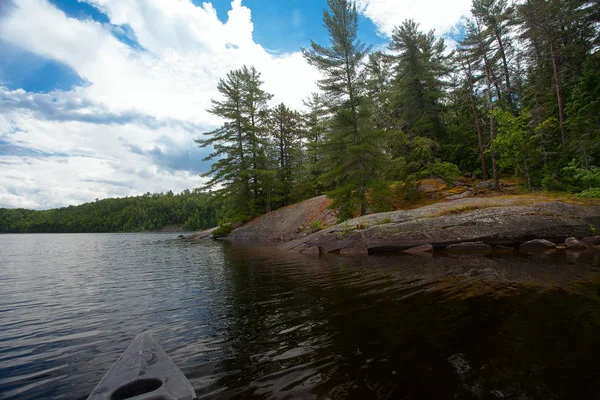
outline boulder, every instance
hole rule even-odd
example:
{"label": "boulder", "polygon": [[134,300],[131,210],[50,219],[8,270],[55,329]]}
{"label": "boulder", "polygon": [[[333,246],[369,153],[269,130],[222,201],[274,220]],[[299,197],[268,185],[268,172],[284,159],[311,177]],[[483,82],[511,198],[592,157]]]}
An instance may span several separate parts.
{"label": "boulder", "polygon": [[582,240],[584,243],[590,246],[596,246],[600,245],[600,236],[593,236],[589,237],[584,237]]}
{"label": "boulder", "polygon": [[567,249],[574,250],[582,250],[587,248],[588,247],[584,242],[580,241],[574,237],[570,237],[565,240],[565,246]]}
{"label": "boulder", "polygon": [[472,193],[471,191],[467,190],[465,192],[458,194],[452,195],[445,198],[448,200],[455,200],[464,198],[469,197]]}
{"label": "boulder", "polygon": [[404,250],[404,252],[415,254],[420,253],[430,253],[434,250],[432,245],[430,244],[426,244],[418,246],[417,246]]}
{"label": "boulder", "polygon": [[494,185],[492,181],[490,180],[486,180],[488,181],[483,181],[475,186],[477,187],[475,188],[482,189],[492,189]]}
{"label": "boulder", "polygon": [[476,242],[466,242],[454,244],[449,245],[445,250],[448,252],[487,252],[492,250],[492,246],[488,245],[481,241]]}
{"label": "boulder", "polygon": [[548,240],[542,239],[534,239],[521,244],[520,247],[521,250],[543,250],[552,249],[556,248],[556,244]]}

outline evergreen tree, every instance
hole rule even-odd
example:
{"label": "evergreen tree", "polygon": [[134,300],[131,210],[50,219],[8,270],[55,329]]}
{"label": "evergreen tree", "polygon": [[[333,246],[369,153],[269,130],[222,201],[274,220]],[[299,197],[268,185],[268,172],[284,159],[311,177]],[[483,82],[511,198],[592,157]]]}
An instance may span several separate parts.
{"label": "evergreen tree", "polygon": [[330,113],[326,106],[325,98],[320,93],[312,93],[311,96],[304,100],[303,103],[308,110],[304,115],[304,139],[302,144],[304,153],[304,159],[307,172],[306,191],[314,196],[322,194],[325,190],[324,185],[319,181],[319,177],[323,174],[324,170],[322,153],[325,137],[329,127]]}
{"label": "evergreen tree", "polygon": [[444,85],[442,78],[448,71],[445,65],[444,46],[443,39],[436,39],[432,30],[427,35],[419,31],[419,25],[412,20],[407,20],[393,30],[392,40],[388,48],[397,54],[393,56],[394,80],[394,102],[393,106],[403,124],[402,131],[410,137],[421,136],[432,138],[441,138],[444,134],[444,126],[441,116],[442,107],[440,102],[444,95]]}
{"label": "evergreen tree", "polygon": [[473,0],[471,11],[474,17],[483,28],[482,36],[488,36],[488,41],[496,46],[490,46],[490,58],[492,63],[500,61],[504,85],[504,90],[502,94],[502,99],[506,101],[512,114],[515,116],[517,111],[514,96],[514,89],[511,83],[510,57],[513,51],[511,35],[511,29],[516,23],[514,7],[508,5],[507,0]]}
{"label": "evergreen tree", "polygon": [[301,130],[301,121],[298,113],[290,109],[282,103],[271,111],[271,120],[273,135],[275,142],[277,166],[276,167],[278,184],[272,200],[280,206],[286,206],[296,201],[302,195],[297,188],[302,186],[306,178],[303,173],[303,166],[301,160],[300,141],[302,133]]}
{"label": "evergreen tree", "polygon": [[336,188],[330,193],[343,218],[353,215],[357,207],[362,215],[367,213],[367,191],[377,179],[378,171],[382,169],[381,151],[376,144],[377,134],[371,123],[371,112],[366,94],[366,79],[364,65],[369,48],[357,40],[358,20],[358,13],[354,2],[346,0],[328,0],[329,11],[325,9],[323,21],[330,35],[330,44],[327,48],[311,41],[311,49],[302,49],[305,59],[323,73],[324,77],[318,84],[325,94],[327,103],[333,113],[332,128],[323,147],[324,153],[323,159],[328,163],[328,171],[322,176],[326,181],[335,182]]}
{"label": "evergreen tree", "polygon": [[218,129],[203,134],[208,138],[195,140],[201,148],[212,146],[213,152],[203,159],[204,161],[215,160],[209,171],[201,176],[210,177],[204,188],[221,187],[215,192],[226,201],[229,220],[247,220],[257,214],[260,193],[259,180],[265,167],[263,131],[260,125],[266,102],[271,96],[261,89],[260,74],[253,68],[242,67],[242,69],[230,71],[224,79],[220,79],[217,86],[218,91],[224,96],[223,100],[212,100],[213,106],[207,111],[224,119],[225,123]]}
{"label": "evergreen tree", "polygon": [[[485,77],[485,81],[488,109],[490,140],[490,151],[492,164],[493,178],[493,186],[497,191],[499,188],[499,174],[495,151],[493,144],[496,135],[495,124],[495,102],[501,97],[499,89],[497,85],[497,81],[490,55],[491,40],[484,35],[479,21],[476,19],[467,21],[467,34],[460,45],[467,53],[468,58],[479,63]],[[494,87],[496,95],[494,97]]]}

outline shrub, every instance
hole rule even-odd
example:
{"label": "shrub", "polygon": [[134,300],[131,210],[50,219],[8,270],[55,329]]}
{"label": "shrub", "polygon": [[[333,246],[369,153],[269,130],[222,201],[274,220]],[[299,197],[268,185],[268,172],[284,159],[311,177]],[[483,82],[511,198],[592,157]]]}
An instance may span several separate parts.
{"label": "shrub", "polygon": [[389,224],[392,223],[392,219],[391,217],[387,217],[377,222],[377,225]]}
{"label": "shrub", "polygon": [[232,224],[223,224],[217,228],[213,231],[212,232],[212,236],[214,237],[218,237],[225,236],[231,233],[233,229],[233,228]]}
{"label": "shrub", "polygon": [[309,227],[311,231],[311,232],[315,232],[319,231],[323,229],[322,222],[322,221],[317,219],[309,223]]}
{"label": "shrub", "polygon": [[583,191],[576,195],[577,198],[600,198],[600,188],[592,188]]}
{"label": "shrub", "polygon": [[551,175],[545,175],[541,183],[545,190],[552,191],[561,191],[565,189],[564,185],[553,176]]}

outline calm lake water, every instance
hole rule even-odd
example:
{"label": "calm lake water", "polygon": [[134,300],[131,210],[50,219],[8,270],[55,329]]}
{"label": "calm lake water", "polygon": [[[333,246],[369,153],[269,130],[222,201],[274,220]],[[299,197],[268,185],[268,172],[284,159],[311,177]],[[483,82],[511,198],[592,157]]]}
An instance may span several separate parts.
{"label": "calm lake water", "polygon": [[66,234],[62,235],[0,235],[0,398],[37,399],[84,399],[139,332],[150,330],[193,384],[200,398],[513,399],[600,399],[600,264],[597,253],[574,254],[437,257],[403,256],[354,259],[335,256],[319,258],[282,253],[272,249],[235,247],[216,242],[182,243],[172,234]]}

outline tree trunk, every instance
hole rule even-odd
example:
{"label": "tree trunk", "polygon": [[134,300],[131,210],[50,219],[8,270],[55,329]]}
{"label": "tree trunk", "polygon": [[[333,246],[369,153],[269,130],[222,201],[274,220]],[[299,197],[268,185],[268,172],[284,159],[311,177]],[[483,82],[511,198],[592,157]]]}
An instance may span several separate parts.
{"label": "tree trunk", "polygon": [[[358,118],[355,101],[353,88],[350,71],[350,64],[348,51],[346,54],[346,76],[348,88],[349,99],[353,118],[354,138],[354,144],[356,145],[360,144],[360,138],[358,126]],[[359,199],[361,204],[360,215],[366,215],[367,211],[366,196],[364,167],[361,156],[358,161],[359,165]]]}
{"label": "tree trunk", "polygon": [[512,90],[510,82],[510,77],[508,69],[507,61],[503,43],[501,38],[499,32],[495,31],[496,40],[498,44],[502,59],[504,72],[507,91],[507,98],[509,105],[510,110],[512,115],[516,117],[516,111],[512,95]]}
{"label": "tree trunk", "polygon": [[552,60],[553,70],[557,95],[559,114],[559,119],[561,134],[561,139],[563,147],[566,143],[566,136],[564,124],[565,119],[564,114],[564,106],[562,92],[561,83],[558,68],[558,64],[557,57],[555,51],[553,42],[550,42],[550,48]]}
{"label": "tree trunk", "polygon": [[[493,114],[494,110],[494,105],[492,91],[492,82],[491,71],[487,56],[487,53],[480,38],[480,43],[479,43],[483,58],[484,62],[486,78],[488,96],[490,117],[490,145],[493,146],[495,138],[495,123]],[[492,164],[494,184],[494,189],[499,191],[499,179],[497,166],[494,149],[492,147],[491,153]]]}
{"label": "tree trunk", "polygon": [[482,176],[484,180],[488,180],[488,177],[486,163],[482,130],[481,126],[481,122],[473,93],[473,83],[470,62],[467,61],[468,68],[467,75],[468,82],[469,88],[469,92],[472,108],[473,113],[475,118],[475,124],[476,130],[478,137],[478,145],[481,162]]}

